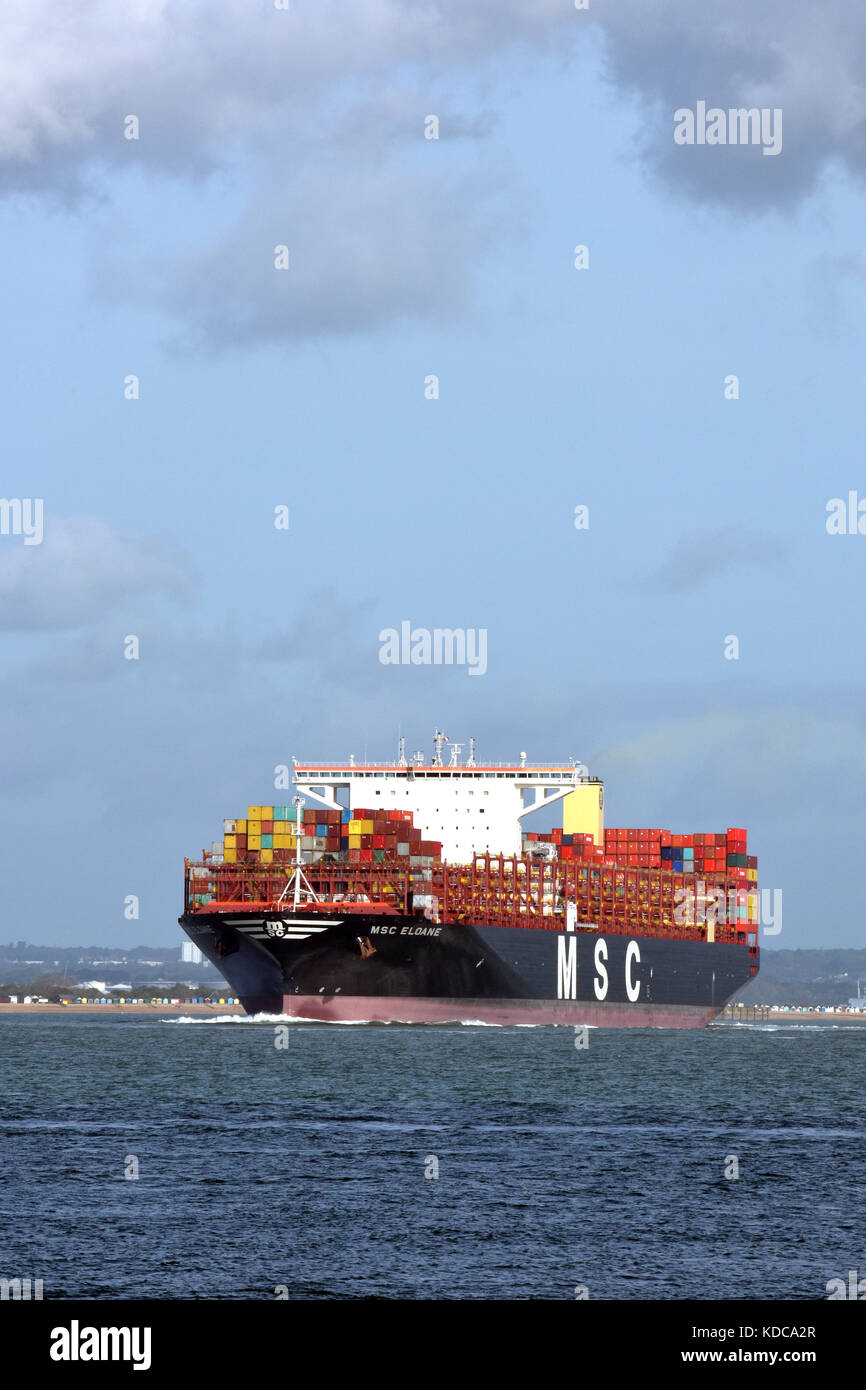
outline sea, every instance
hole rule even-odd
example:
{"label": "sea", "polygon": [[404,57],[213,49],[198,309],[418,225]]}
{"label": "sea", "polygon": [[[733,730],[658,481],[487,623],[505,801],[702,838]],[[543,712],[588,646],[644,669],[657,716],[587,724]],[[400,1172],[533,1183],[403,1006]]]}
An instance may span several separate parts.
{"label": "sea", "polygon": [[826,1300],[828,1282],[866,1268],[866,1028],[858,1025],[719,1024],[697,1031],[617,1030],[461,1025],[338,1025],[277,1019],[19,1015],[0,1019],[0,1277],[42,1279],[43,1299],[292,1300],[412,1299],[461,1300]]}

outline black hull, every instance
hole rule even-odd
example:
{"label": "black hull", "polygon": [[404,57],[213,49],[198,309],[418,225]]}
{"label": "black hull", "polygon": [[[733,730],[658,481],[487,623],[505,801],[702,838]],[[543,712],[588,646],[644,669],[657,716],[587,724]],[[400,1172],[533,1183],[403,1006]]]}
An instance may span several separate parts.
{"label": "black hull", "polygon": [[435,924],[423,919],[369,914],[348,917],[305,915],[191,913],[179,919],[187,934],[224,975],[248,1013],[284,1014],[333,1020],[593,1023],[602,1026],[704,1026],[752,978],[757,962],[746,945],[588,931],[570,933],[524,928]]}

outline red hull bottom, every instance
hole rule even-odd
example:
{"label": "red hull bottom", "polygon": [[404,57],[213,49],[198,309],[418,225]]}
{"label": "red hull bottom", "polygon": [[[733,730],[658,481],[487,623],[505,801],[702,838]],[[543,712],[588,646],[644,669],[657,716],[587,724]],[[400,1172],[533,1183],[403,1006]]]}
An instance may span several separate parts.
{"label": "red hull bottom", "polygon": [[391,998],[355,996],[285,995],[281,1012],[287,1016],[325,1022],[438,1023],[477,1023],[507,1026],[548,1025],[614,1027],[697,1028],[706,1026],[719,1012],[718,1008],[695,1005],[656,1005],[649,1003],[627,1004],[526,999],[522,1000],[458,999],[400,997]]}

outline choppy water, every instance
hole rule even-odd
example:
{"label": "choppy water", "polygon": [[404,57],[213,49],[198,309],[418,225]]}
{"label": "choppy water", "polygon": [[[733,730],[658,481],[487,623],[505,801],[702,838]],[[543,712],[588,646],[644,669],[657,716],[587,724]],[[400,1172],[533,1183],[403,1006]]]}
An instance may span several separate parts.
{"label": "choppy water", "polygon": [[[823,1299],[827,1280],[866,1267],[866,1028],[851,1026],[743,1025],[691,1032],[593,1030],[582,1052],[569,1029],[529,1028],[288,1025],[288,1048],[276,1048],[275,1022],[22,1016],[0,1020],[0,1277],[43,1278],[45,1298],[272,1298],[282,1284],[293,1298],[572,1298],[579,1283],[596,1299]],[[739,1180],[723,1176],[729,1154],[739,1159]],[[138,1160],[138,1179],[124,1178],[129,1155]]]}

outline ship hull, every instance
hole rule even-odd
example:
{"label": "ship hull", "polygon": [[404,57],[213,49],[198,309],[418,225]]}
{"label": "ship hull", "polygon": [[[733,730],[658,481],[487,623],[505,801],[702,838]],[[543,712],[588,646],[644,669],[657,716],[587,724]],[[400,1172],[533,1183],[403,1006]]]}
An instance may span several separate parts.
{"label": "ship hull", "polygon": [[340,917],[299,913],[191,913],[179,919],[187,934],[228,980],[246,1012],[341,1022],[536,1024],[676,1028],[705,1026],[755,974],[756,962],[747,945],[583,930],[571,933],[525,927],[431,923],[423,918],[365,913]]}
{"label": "ship hull", "polygon": [[529,1026],[548,1025],[620,1028],[624,1027],[687,1028],[705,1027],[717,1015],[718,1009],[687,1005],[619,1004],[603,1002],[514,999],[371,998],[366,996],[316,996],[284,995],[280,1012],[290,1017],[336,1023],[376,1022],[415,1024],[475,1023],[504,1026]]}

